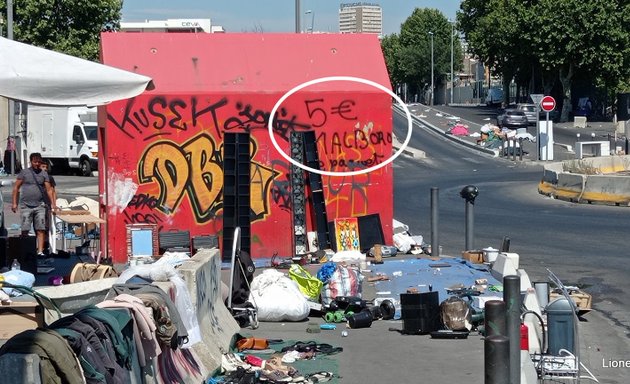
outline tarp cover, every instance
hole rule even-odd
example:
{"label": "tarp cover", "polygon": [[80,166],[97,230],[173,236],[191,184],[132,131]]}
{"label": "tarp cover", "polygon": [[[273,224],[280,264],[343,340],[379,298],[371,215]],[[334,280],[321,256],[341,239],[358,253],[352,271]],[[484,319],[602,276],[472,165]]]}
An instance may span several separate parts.
{"label": "tarp cover", "polygon": [[133,97],[141,93],[150,86],[151,78],[145,76],[108,66],[0,37],[0,95],[16,100],[20,100],[35,104],[72,106],[77,105],[99,105],[114,101]]}

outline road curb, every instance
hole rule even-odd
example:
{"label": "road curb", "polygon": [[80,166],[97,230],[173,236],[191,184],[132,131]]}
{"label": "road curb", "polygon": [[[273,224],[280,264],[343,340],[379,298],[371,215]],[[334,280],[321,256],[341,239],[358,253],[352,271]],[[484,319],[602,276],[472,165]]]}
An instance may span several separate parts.
{"label": "road curb", "polygon": [[[468,147],[475,150],[495,156],[497,156],[497,152],[487,148],[482,147],[474,143],[469,142],[461,139],[451,134],[449,134],[425,120],[422,119],[412,114],[412,119],[416,122],[424,125],[433,131],[457,143]],[[401,108],[395,105],[396,111],[404,115],[405,115]]]}

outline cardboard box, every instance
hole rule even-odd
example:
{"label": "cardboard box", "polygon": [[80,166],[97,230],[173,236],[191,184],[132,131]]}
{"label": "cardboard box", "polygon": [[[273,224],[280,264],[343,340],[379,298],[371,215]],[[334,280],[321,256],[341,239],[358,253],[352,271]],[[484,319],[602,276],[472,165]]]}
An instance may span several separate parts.
{"label": "cardboard box", "polygon": [[472,263],[477,264],[482,264],[483,262],[483,251],[470,250],[468,251],[463,251],[462,253],[462,257],[466,260]]}
{"label": "cardboard box", "polygon": [[[578,290],[569,290],[569,295],[576,305],[577,309],[580,311],[588,311],[592,309],[592,296],[585,292]],[[562,296],[562,293],[555,291],[551,291],[549,297],[550,302],[557,298]]]}
{"label": "cardboard box", "polygon": [[9,339],[15,335],[29,329],[33,329],[44,326],[44,316],[42,307],[35,302],[19,301],[14,301],[8,305],[0,305],[0,339],[3,340]]}

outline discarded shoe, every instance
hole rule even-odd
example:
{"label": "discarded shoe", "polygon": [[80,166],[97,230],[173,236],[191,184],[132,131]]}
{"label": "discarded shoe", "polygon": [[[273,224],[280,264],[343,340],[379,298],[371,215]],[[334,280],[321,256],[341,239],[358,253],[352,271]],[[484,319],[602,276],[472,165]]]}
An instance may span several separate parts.
{"label": "discarded shoe", "polygon": [[222,356],[221,368],[222,372],[227,373],[236,371],[239,367],[246,370],[251,368],[251,365],[246,363],[241,360],[239,356],[233,353],[227,353]]}
{"label": "discarded shoe", "polygon": [[321,371],[323,372],[319,372],[307,375],[304,377],[306,378],[308,383],[321,383],[330,381],[334,376],[333,372],[329,372]]}

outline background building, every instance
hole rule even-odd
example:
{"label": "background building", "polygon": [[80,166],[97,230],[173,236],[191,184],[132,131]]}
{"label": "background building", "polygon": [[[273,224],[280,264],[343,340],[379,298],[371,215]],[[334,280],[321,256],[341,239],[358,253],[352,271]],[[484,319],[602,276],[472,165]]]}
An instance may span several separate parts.
{"label": "background building", "polygon": [[168,19],[166,20],[147,20],[140,22],[120,22],[120,31],[129,32],[169,32],[178,33],[182,32],[203,33],[221,33],[226,32],[222,26],[213,26],[210,19]]}
{"label": "background building", "polygon": [[376,34],[382,36],[383,31],[382,24],[382,9],[378,4],[368,3],[341,3],[339,11],[339,29],[340,33],[365,33]]}

